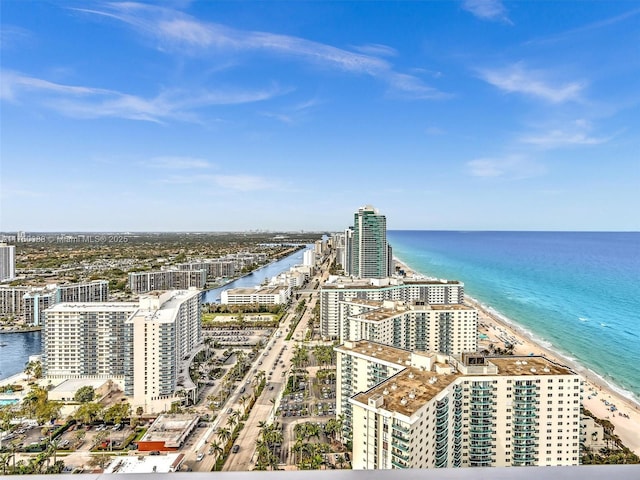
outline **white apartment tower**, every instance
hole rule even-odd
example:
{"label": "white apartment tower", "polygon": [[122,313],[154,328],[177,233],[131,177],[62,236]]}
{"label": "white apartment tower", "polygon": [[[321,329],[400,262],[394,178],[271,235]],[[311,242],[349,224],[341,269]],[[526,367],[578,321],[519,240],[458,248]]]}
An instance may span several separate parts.
{"label": "white apartment tower", "polygon": [[[579,464],[582,378],[567,368],[543,357],[529,356],[484,357],[476,354],[457,356],[434,354],[429,363],[420,365],[402,349],[388,350],[386,362],[396,366],[383,365],[377,344],[367,356],[363,341],[354,345],[345,344],[337,349],[340,359],[338,385],[349,384],[347,358],[370,374],[385,366],[391,376],[365,391],[355,393],[350,399],[352,420],[353,469],[371,469],[518,466],[559,466]],[[395,352],[397,361],[389,360]]]}
{"label": "white apartment tower", "polygon": [[5,243],[0,243],[0,282],[10,281],[15,278],[15,264],[16,260],[15,253],[15,245],[9,245]]}
{"label": "white apartment tower", "polygon": [[165,410],[170,407],[172,403],[180,398],[176,395],[181,389],[191,398],[195,398],[196,388],[189,378],[187,361],[192,351],[201,341],[201,325],[200,292],[195,289],[160,292],[151,292],[145,295],[141,295],[139,309],[125,323],[125,394],[131,397],[132,408],[143,407],[146,412],[157,412]]}
{"label": "white apartment tower", "polygon": [[341,341],[368,340],[403,349],[423,351],[433,351],[449,354],[458,354],[477,350],[477,326],[478,312],[474,307],[458,304],[430,305],[422,301],[404,302],[387,300],[382,302],[354,299],[340,303],[343,328]]}
{"label": "white apartment tower", "polygon": [[123,379],[125,374],[124,366],[126,345],[124,327],[125,323],[139,308],[137,303],[59,303],[44,311],[45,320],[43,328],[43,371],[45,376],[53,378],[90,378]]}
{"label": "white apartment tower", "polygon": [[201,341],[200,302],[200,293],[197,289],[154,292],[141,296],[138,303],[61,303],[48,308],[44,313],[45,319],[43,331],[43,365],[45,376],[55,378],[99,378],[112,379],[121,385],[133,408],[142,406],[146,412],[157,412],[168,409],[173,402],[183,400],[177,393],[182,389],[190,399],[195,397],[196,387],[190,380],[187,369],[189,355]]}
{"label": "white apartment tower", "polygon": [[408,302],[417,301],[422,301],[430,305],[448,305],[464,303],[464,284],[458,281],[436,280],[412,280],[395,278],[375,279],[353,279],[345,277],[334,277],[321,286],[319,294],[320,302],[320,325],[321,335],[326,338],[337,339],[348,339],[350,336],[344,337],[344,323],[347,312],[341,311],[340,303],[354,299],[381,301],[388,300]]}

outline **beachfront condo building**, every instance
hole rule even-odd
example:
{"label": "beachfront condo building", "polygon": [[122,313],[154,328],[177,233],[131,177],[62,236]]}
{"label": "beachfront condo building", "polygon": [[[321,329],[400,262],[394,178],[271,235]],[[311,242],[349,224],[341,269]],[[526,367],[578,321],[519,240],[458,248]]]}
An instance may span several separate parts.
{"label": "beachfront condo building", "polygon": [[10,281],[15,278],[15,265],[16,261],[15,250],[15,245],[9,245],[5,243],[0,243],[0,282]]}
{"label": "beachfront condo building", "polygon": [[342,329],[340,342],[349,341],[368,340],[408,350],[435,351],[447,354],[458,354],[477,350],[477,334],[478,312],[474,307],[460,304],[444,305],[430,305],[423,301],[406,302],[387,300],[381,302],[368,300],[352,299],[353,300],[340,302]]}
{"label": "beachfront condo building", "polygon": [[124,328],[125,359],[124,366],[125,371],[124,392],[129,397],[133,410],[141,406],[146,412],[155,413],[168,410],[173,402],[182,400],[182,395],[192,401],[196,398],[197,386],[191,382],[188,372],[189,360],[202,339],[200,292],[196,289],[188,290],[172,290],[161,292],[151,292],[140,297],[139,308],[125,323]]}
{"label": "beachfront condo building", "polygon": [[128,274],[129,289],[134,293],[145,293],[153,291],[169,290],[173,289],[180,290],[192,288],[196,288],[201,289],[205,288],[207,279],[207,271],[204,269],[196,270],[168,270],[141,272],[132,272]]}
{"label": "beachfront condo building", "polygon": [[388,277],[393,272],[391,248],[387,242],[386,229],[386,217],[371,206],[367,205],[358,209],[354,216],[353,234],[347,239],[351,242],[350,255],[343,266],[346,274],[360,278],[381,278]]}
{"label": "beachfront condo building", "polygon": [[170,408],[172,402],[183,400],[181,389],[187,398],[195,398],[196,386],[192,384],[187,371],[187,363],[191,353],[201,341],[200,291],[196,289],[155,292],[140,296],[139,302],[99,303],[60,303],[46,309],[43,330],[43,369],[45,376],[53,378],[102,378],[114,380],[125,392],[134,408],[141,406],[147,412],[157,412]]}
{"label": "beachfront condo building", "polygon": [[346,318],[341,315],[340,302],[356,299],[380,301],[389,300],[407,302],[418,300],[430,305],[448,305],[464,303],[464,284],[458,281],[436,280],[404,279],[393,277],[378,279],[356,279],[348,277],[331,277],[321,287],[319,292],[320,304],[320,330],[323,337],[329,339],[341,339],[344,331],[343,323]]}
{"label": "beachfront condo building", "polygon": [[352,464],[354,469],[385,469],[510,466],[559,466],[579,464],[580,414],[582,379],[578,374],[543,357],[527,356],[486,357],[476,354],[451,355],[433,354],[420,358],[418,354],[382,345],[355,341],[338,347],[338,385],[361,388],[360,375],[384,377],[386,371],[389,376],[368,389],[354,392],[347,400],[351,407],[350,430],[353,453]]}

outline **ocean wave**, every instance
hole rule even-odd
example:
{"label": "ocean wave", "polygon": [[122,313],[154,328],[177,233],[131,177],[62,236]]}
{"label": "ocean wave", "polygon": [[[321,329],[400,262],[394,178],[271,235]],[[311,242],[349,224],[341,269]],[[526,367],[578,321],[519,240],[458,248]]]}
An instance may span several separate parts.
{"label": "ocean wave", "polygon": [[588,318],[584,317],[578,317],[578,319],[582,322],[588,322],[589,320]]}

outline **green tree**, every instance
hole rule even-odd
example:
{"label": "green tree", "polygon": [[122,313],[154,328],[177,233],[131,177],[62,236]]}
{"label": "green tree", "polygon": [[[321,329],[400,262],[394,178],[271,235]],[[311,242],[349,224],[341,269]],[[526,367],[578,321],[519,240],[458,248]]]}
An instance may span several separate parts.
{"label": "green tree", "polygon": [[91,424],[100,419],[104,419],[104,410],[101,404],[95,402],[91,402],[82,404],[76,411],[74,415],[75,419],[82,424]]}
{"label": "green tree", "polygon": [[104,413],[104,418],[105,422],[117,424],[122,422],[123,420],[131,417],[131,405],[127,402],[120,402],[122,403],[117,403],[106,409]]}
{"label": "green tree", "polygon": [[74,401],[81,403],[85,403],[92,402],[95,397],[95,390],[91,385],[87,385],[82,387],[77,390],[74,396]]}

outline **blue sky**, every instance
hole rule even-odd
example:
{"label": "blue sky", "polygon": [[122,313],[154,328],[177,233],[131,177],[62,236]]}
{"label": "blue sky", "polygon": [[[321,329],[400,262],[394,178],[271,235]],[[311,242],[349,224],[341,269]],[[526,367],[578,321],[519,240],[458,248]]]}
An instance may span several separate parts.
{"label": "blue sky", "polygon": [[101,231],[340,230],[350,224],[357,208],[370,203],[385,214],[390,229],[546,230],[640,230],[640,2],[625,1],[502,2],[494,0],[380,2],[266,2],[168,1],[153,3],[81,1],[6,1],[1,3],[1,190],[0,231]]}

